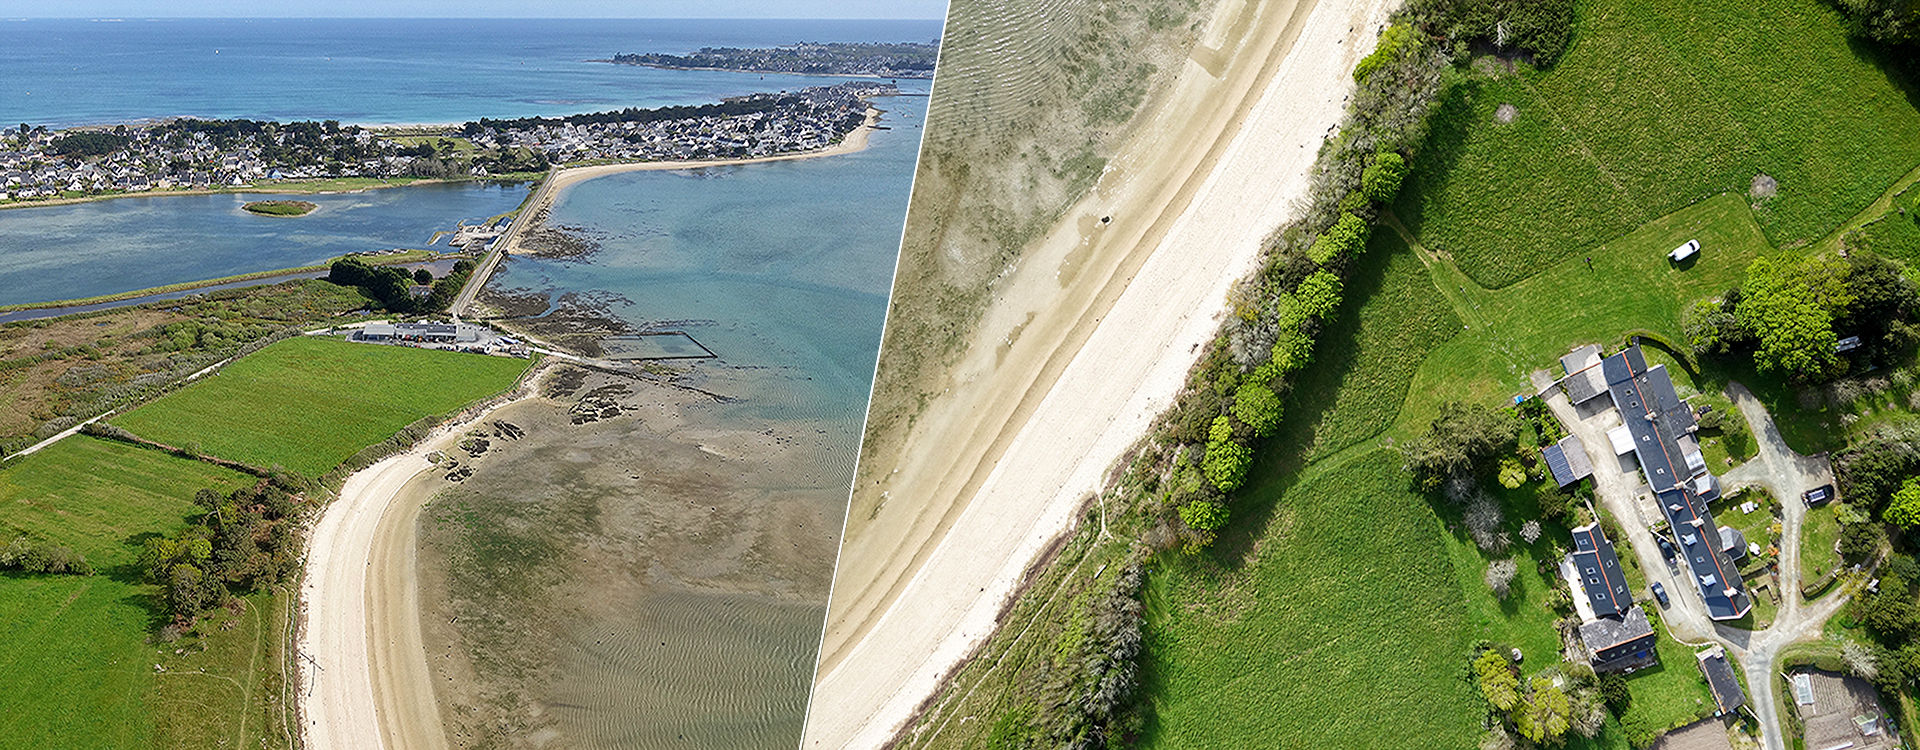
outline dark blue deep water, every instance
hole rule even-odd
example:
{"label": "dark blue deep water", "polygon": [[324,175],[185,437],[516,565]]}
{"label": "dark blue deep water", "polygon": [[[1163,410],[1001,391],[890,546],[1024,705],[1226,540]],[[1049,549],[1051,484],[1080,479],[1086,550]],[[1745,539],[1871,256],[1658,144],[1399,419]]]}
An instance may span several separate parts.
{"label": "dark blue deep water", "polygon": [[621,19],[617,20],[249,19],[176,19],[104,21],[33,19],[0,21],[0,123],[60,127],[180,116],[334,120],[362,124],[434,123],[709,102],[725,96],[830,83],[837,79],[702,71],[672,71],[589,62],[626,52],[684,52],[704,46],[768,46],[807,41],[931,41],[941,33],[939,21]]}

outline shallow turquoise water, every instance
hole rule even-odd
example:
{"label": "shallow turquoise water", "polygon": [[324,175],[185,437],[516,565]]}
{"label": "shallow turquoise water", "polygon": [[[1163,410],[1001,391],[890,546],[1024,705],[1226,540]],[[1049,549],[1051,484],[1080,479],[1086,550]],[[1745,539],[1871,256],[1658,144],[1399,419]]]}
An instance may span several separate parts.
{"label": "shallow turquoise water", "polygon": [[754,392],[735,407],[764,419],[830,419],[841,426],[835,458],[851,481],[853,445],[869,392],[916,157],[926,98],[905,95],[877,102],[887,113],[867,150],[835,157],[672,172],[627,172],[580,183],[557,198],[548,221],[552,224],[582,228],[601,248],[584,261],[512,257],[492,281],[493,288],[617,298],[608,311],[641,330],[684,330],[718,355],[715,366],[761,370]]}

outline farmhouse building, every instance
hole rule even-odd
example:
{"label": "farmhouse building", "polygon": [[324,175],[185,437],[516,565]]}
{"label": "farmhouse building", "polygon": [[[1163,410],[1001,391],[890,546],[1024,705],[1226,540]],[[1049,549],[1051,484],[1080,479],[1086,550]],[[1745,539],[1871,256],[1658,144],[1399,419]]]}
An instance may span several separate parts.
{"label": "farmhouse building", "polygon": [[376,342],[452,344],[473,343],[479,340],[481,331],[478,327],[466,324],[425,322],[421,323],[371,324],[354,331],[350,338],[356,341]]}
{"label": "farmhouse building", "polygon": [[1542,456],[1558,485],[1563,488],[1591,475],[1593,469],[1583,444],[1577,436],[1568,435],[1553,445],[1548,446],[1542,450]]}
{"label": "farmhouse building", "polygon": [[1583,643],[1591,655],[1590,661],[1596,672],[1631,671],[1657,662],[1654,647],[1656,635],[1645,612],[1635,605],[1613,544],[1595,523],[1572,530],[1574,549],[1563,565],[1563,573],[1572,585],[1577,611],[1584,619],[1579,631]]}
{"label": "farmhouse building", "polygon": [[1602,371],[1610,395],[1619,411],[1643,476],[1665,515],[1667,524],[1712,620],[1732,620],[1745,616],[1752,606],[1733,561],[1727,558],[1720,529],[1708,512],[1709,503],[1720,496],[1719,480],[1708,472],[1695,435],[1698,428],[1692,409],[1679,399],[1665,365],[1648,368],[1640,348],[1636,345],[1603,360]]}

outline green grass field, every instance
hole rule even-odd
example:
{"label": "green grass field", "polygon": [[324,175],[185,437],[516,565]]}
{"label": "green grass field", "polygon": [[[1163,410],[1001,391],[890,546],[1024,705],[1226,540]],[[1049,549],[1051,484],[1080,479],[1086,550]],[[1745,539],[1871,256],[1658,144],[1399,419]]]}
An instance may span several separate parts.
{"label": "green grass field", "polygon": [[1222,575],[1200,566],[1172,566],[1150,577],[1146,689],[1155,719],[1140,747],[1467,747],[1479,735],[1480,699],[1464,674],[1472,634],[1452,562],[1443,552],[1448,535],[1423,498],[1409,492],[1395,455],[1376,451],[1363,453],[1282,493],[1271,485],[1253,491],[1242,501],[1275,505],[1261,555],[1244,570]]}
{"label": "green grass field", "polygon": [[1836,547],[1841,532],[1838,516],[1842,503],[1830,502],[1826,505],[1808,509],[1803,520],[1800,550],[1803,581],[1810,584],[1840,566],[1842,561]]}
{"label": "green grass field", "polygon": [[1312,458],[1324,457],[1374,435],[1389,427],[1398,413],[1415,370],[1429,352],[1461,331],[1461,322],[1433,284],[1421,263],[1396,234],[1378,231],[1346,289],[1347,297],[1361,304],[1344,306],[1323,336],[1339,344],[1319,348],[1314,365],[1303,373],[1295,387],[1300,394],[1289,406],[1296,412],[1290,424],[1311,426]]}
{"label": "green grass field", "polygon": [[[1581,4],[1573,46],[1551,71],[1468,83],[1452,91],[1428,148],[1414,160],[1413,189],[1403,192],[1398,211],[1429,246],[1454,254],[1463,270],[1489,287],[1504,287],[1644,223],[1716,195],[1732,193],[1743,201],[1757,173],[1777,179],[1778,195],[1757,201],[1757,219],[1776,246],[1793,247],[1823,238],[1920,163],[1920,111],[1865,50],[1851,45],[1839,15],[1818,0],[1706,0],[1682,6],[1599,0]],[[1496,123],[1495,110],[1506,103],[1519,110],[1511,123]]]}
{"label": "green grass field", "polygon": [[235,362],[218,373],[113,420],[115,424],[145,438],[174,446],[197,445],[208,454],[261,467],[281,466],[310,476],[322,474],[359,450],[382,441],[406,425],[427,416],[444,414],[508,388],[529,365],[525,360],[400,347],[350,343],[335,339],[304,337],[282,341]]}
{"label": "green grass field", "polygon": [[[266,675],[287,622],[283,600],[256,594],[241,615],[215,614],[200,635],[159,647],[148,641],[158,623],[151,601],[153,587],[140,582],[132,563],[145,536],[177,531],[193,513],[192,494],[204,487],[230,489],[251,481],[251,476],[121,443],[77,435],[0,469],[0,529],[8,539],[21,533],[71,546],[84,554],[99,572],[91,576],[0,574],[0,748],[254,747],[261,735],[285,735],[263,720],[269,703],[286,703],[269,695],[282,686]],[[267,747],[285,747],[292,743],[270,738]],[[220,627],[228,619],[236,621],[231,631]]]}

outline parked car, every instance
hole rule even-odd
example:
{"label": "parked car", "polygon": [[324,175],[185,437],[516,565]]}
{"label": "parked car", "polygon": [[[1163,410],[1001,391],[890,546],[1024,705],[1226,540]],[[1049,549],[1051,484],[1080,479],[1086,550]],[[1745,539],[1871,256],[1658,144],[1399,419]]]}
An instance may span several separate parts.
{"label": "parked car", "polygon": [[1670,601],[1663,585],[1659,582],[1653,582],[1650,587],[1651,591],[1663,609],[1669,607]]}
{"label": "parked car", "polygon": [[1833,487],[1830,483],[1807,491],[1803,495],[1803,500],[1807,506],[1811,507],[1826,503],[1833,498]]}
{"label": "parked car", "polygon": [[1671,261],[1678,263],[1683,262],[1699,252],[1700,244],[1697,240],[1690,240],[1671,251],[1668,255]]}

